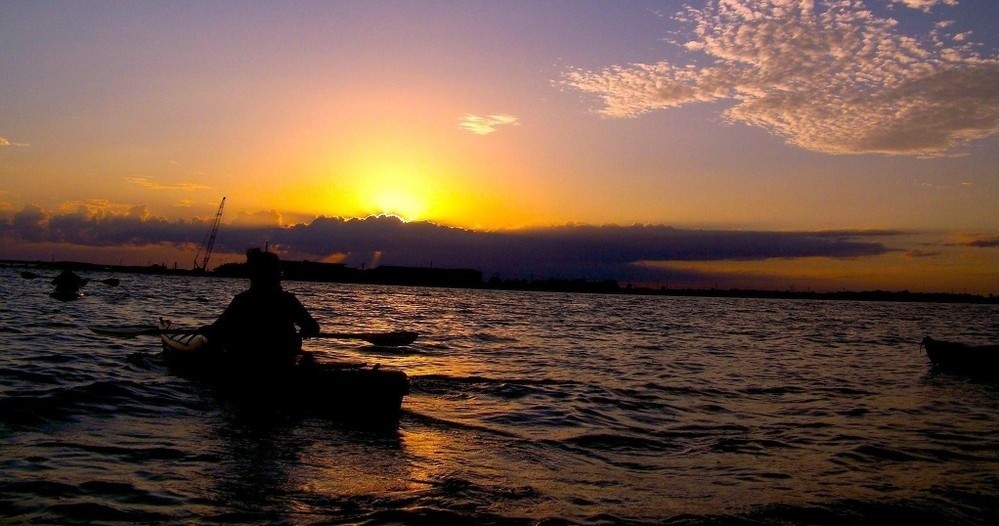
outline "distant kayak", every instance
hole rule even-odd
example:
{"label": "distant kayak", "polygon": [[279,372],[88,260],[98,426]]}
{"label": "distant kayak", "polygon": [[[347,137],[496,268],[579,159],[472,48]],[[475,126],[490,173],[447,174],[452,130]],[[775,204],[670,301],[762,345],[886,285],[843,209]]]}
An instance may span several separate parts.
{"label": "distant kayak", "polygon": [[79,289],[75,289],[69,290],[56,288],[56,289],[49,293],[49,296],[55,299],[62,301],[69,301],[78,299],[83,297],[83,293]]}
{"label": "distant kayak", "polygon": [[163,356],[169,367],[177,373],[217,388],[225,395],[247,403],[261,402],[270,406],[283,405],[298,410],[378,424],[394,424],[398,422],[403,398],[409,391],[409,378],[403,371],[356,364],[326,364],[305,360],[298,365],[266,371],[250,370],[240,366],[234,359],[210,345],[200,333],[162,333]]}
{"label": "distant kayak", "polygon": [[53,291],[49,295],[54,298],[59,300],[66,301],[77,299],[83,296],[81,289],[90,282],[90,278],[83,278],[68,270],[67,270],[52,279],[51,283],[55,286]]}
{"label": "distant kayak", "polygon": [[922,341],[922,345],[926,350],[927,356],[935,367],[945,370],[965,373],[973,375],[999,378],[999,345],[972,345],[956,342],[936,340],[927,336]]}
{"label": "distant kayak", "polygon": [[81,289],[90,281],[87,279],[74,282],[56,283],[53,291],[49,294],[52,298],[63,301],[69,301],[81,298],[84,295]]}

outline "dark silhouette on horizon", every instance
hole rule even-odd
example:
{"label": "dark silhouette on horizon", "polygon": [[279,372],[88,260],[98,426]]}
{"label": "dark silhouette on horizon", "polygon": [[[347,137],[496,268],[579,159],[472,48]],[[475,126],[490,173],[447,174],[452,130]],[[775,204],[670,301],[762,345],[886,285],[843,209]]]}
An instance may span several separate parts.
{"label": "dark silhouette on horizon", "polygon": [[[846,290],[821,292],[796,290],[723,288],[714,287],[698,288],[672,288],[664,286],[652,287],[628,284],[622,285],[615,279],[597,280],[576,278],[504,279],[496,275],[484,281],[482,272],[474,269],[452,269],[432,267],[383,266],[362,269],[349,267],[341,263],[326,263],[306,261],[281,261],[281,269],[284,280],[389,285],[533,291],[704,297],[734,297],[757,298],[956,303],[999,304],[999,297],[957,292],[922,292],[877,290],[851,291]],[[207,273],[168,267],[164,265],[134,266],[93,264],[89,263],[0,260],[0,265],[44,269],[56,268],[71,263],[82,269],[110,272],[145,274],[192,275],[225,277],[248,277],[245,263],[226,263]]]}

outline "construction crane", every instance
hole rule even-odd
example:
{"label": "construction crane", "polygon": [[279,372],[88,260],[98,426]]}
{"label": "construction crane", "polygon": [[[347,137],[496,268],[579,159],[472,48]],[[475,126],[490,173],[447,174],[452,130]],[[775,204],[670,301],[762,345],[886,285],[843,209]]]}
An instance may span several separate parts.
{"label": "construction crane", "polygon": [[[213,220],[209,231],[206,235],[194,259],[194,271],[207,272],[209,260],[213,249],[223,213],[224,206],[226,197],[223,197]],[[203,250],[204,256],[200,263],[200,265],[198,260]]]}

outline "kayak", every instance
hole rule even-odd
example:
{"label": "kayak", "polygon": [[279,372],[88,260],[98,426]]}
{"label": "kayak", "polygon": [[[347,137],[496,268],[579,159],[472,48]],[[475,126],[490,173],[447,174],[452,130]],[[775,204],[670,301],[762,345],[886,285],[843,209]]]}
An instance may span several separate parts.
{"label": "kayak", "polygon": [[964,343],[936,340],[927,336],[922,341],[922,345],[926,350],[927,355],[933,365],[941,369],[966,373],[978,376],[992,377],[999,378],[999,345],[970,345]]}
{"label": "kayak", "polygon": [[62,275],[51,281],[55,286],[53,291],[49,294],[52,298],[63,301],[70,301],[83,297],[81,290],[90,280],[87,278],[80,278],[74,275],[63,278]]}
{"label": "kayak", "polygon": [[322,364],[310,359],[303,359],[293,366],[263,370],[241,367],[230,357],[208,344],[204,336],[193,332],[187,333],[169,332],[160,335],[163,346],[163,356],[168,366],[179,374],[210,385],[228,398],[241,403],[291,409],[312,414],[322,414],[375,424],[397,424],[401,413],[402,400],[409,391],[409,379],[403,371],[360,364]]}
{"label": "kayak", "polygon": [[84,296],[81,290],[82,285],[78,286],[73,284],[58,284],[49,295],[49,296],[55,299],[63,301],[69,301],[78,299]]}
{"label": "kayak", "polygon": [[73,290],[60,289],[58,288],[49,293],[49,296],[57,300],[64,301],[69,301],[78,299],[83,297],[83,294],[79,289]]}

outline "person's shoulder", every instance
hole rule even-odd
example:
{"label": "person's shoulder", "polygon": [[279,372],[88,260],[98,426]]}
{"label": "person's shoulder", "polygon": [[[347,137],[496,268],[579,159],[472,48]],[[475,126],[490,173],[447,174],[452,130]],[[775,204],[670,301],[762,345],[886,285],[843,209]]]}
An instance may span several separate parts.
{"label": "person's shoulder", "polygon": [[285,300],[290,301],[299,301],[297,297],[294,293],[291,292],[286,290],[282,290],[281,295]]}
{"label": "person's shoulder", "polygon": [[303,304],[299,298],[293,293],[286,290],[281,290],[281,299],[282,303],[290,307],[295,306],[303,306]]}
{"label": "person's shoulder", "polygon": [[246,302],[253,301],[254,296],[249,289],[238,293],[233,297],[232,302],[237,304]]}

